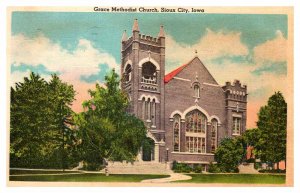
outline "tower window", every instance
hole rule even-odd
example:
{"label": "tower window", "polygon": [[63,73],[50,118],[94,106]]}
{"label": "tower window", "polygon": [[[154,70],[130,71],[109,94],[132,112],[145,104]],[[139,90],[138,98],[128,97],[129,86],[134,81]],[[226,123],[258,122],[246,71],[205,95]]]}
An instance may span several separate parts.
{"label": "tower window", "polygon": [[152,62],[147,62],[142,65],[142,82],[144,83],[157,84],[157,77],[156,66],[151,63]]}
{"label": "tower window", "polygon": [[233,117],[233,129],[232,127],[233,133],[232,131],[233,135],[240,135],[241,125],[241,118],[239,117]]}
{"label": "tower window", "polygon": [[127,65],[125,69],[124,75],[124,79],[126,83],[130,81],[131,79],[132,70],[131,65]]}

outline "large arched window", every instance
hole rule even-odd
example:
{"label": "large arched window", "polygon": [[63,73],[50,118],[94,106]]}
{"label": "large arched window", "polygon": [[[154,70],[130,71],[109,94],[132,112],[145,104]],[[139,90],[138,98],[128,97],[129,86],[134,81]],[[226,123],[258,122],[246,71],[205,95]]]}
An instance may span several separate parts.
{"label": "large arched window", "polygon": [[207,119],[204,114],[197,110],[194,110],[190,112],[186,115],[186,132],[201,133],[205,134],[206,131],[206,127]]}
{"label": "large arched window", "polygon": [[174,152],[178,152],[180,148],[180,116],[177,114],[176,114],[173,119],[173,150]]}
{"label": "large arched window", "polygon": [[206,135],[207,119],[205,115],[198,110],[193,110],[186,115],[186,131],[185,135],[186,137],[186,146],[185,148],[187,152],[196,153],[206,153]]}
{"label": "large arched window", "polygon": [[218,127],[218,123],[216,119],[213,119],[211,122],[211,152],[214,153],[217,147],[217,135]]}
{"label": "large arched window", "polygon": [[146,83],[157,84],[157,77],[156,66],[150,62],[147,62],[142,65],[142,82]]}

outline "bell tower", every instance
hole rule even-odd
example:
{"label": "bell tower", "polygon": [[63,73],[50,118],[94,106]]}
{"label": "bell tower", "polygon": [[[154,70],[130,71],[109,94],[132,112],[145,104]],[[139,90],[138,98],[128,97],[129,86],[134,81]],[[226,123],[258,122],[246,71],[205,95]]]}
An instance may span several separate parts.
{"label": "bell tower", "polygon": [[136,20],[135,18],[132,29],[132,35],[128,38],[126,30],[123,33],[121,44],[121,76],[122,82],[121,87],[128,95],[130,102],[129,112],[133,114],[142,120],[143,120],[148,129],[155,137],[159,141],[163,139],[164,131],[164,81],[163,81],[165,73],[165,35],[163,26],[161,26],[157,37],[141,34],[140,31],[137,18]]}

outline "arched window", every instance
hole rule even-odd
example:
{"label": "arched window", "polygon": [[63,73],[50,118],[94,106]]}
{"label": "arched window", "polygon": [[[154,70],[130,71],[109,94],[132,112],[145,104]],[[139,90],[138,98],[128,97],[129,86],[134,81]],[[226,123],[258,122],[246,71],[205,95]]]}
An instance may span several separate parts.
{"label": "arched window", "polygon": [[128,64],[125,69],[124,75],[124,79],[126,83],[130,81],[131,79],[131,77],[132,69],[130,64]]}
{"label": "arched window", "polygon": [[193,110],[187,114],[185,118],[186,120],[186,134],[185,132],[186,140],[186,146],[185,148],[187,152],[196,153],[206,153],[206,135],[207,119],[205,115],[198,110]]}
{"label": "arched window", "polygon": [[155,99],[152,100],[151,109],[151,117],[152,127],[155,127],[156,123],[156,105],[155,101],[156,103]]}
{"label": "arched window", "polygon": [[197,84],[195,85],[194,86],[194,96],[198,98],[200,97],[200,88],[198,84]]}
{"label": "arched window", "polygon": [[180,116],[177,114],[176,114],[173,119],[173,150],[174,152],[178,152],[180,148]]}
{"label": "arched window", "polygon": [[211,122],[211,152],[214,153],[217,147],[217,135],[218,127],[218,123],[216,119],[213,119]]}
{"label": "arched window", "polygon": [[156,126],[156,102],[157,102],[155,98],[153,99],[152,99],[149,97],[143,97],[142,100],[142,119],[151,125],[149,125],[147,126],[155,128]]}
{"label": "arched window", "polygon": [[144,83],[157,84],[157,77],[156,66],[150,62],[147,62],[142,65],[142,82]]}
{"label": "arched window", "polygon": [[201,133],[205,134],[206,130],[206,124],[207,120],[204,114],[197,110],[194,110],[190,112],[186,115],[186,131],[189,132],[197,133]]}

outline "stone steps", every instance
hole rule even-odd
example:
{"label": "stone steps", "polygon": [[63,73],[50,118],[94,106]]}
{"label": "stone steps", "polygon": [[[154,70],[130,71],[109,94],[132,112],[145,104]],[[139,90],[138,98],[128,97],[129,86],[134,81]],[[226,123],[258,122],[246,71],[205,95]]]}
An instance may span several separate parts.
{"label": "stone steps", "polygon": [[238,169],[239,167],[239,173],[252,174],[256,174],[260,173],[254,168],[254,163],[250,163],[246,165],[240,164],[242,165],[239,165]]}
{"label": "stone steps", "polygon": [[167,164],[165,163],[151,162],[139,161],[137,162],[132,163],[120,162],[109,162],[107,167],[108,169],[108,173],[113,174],[168,174],[172,173]]}

